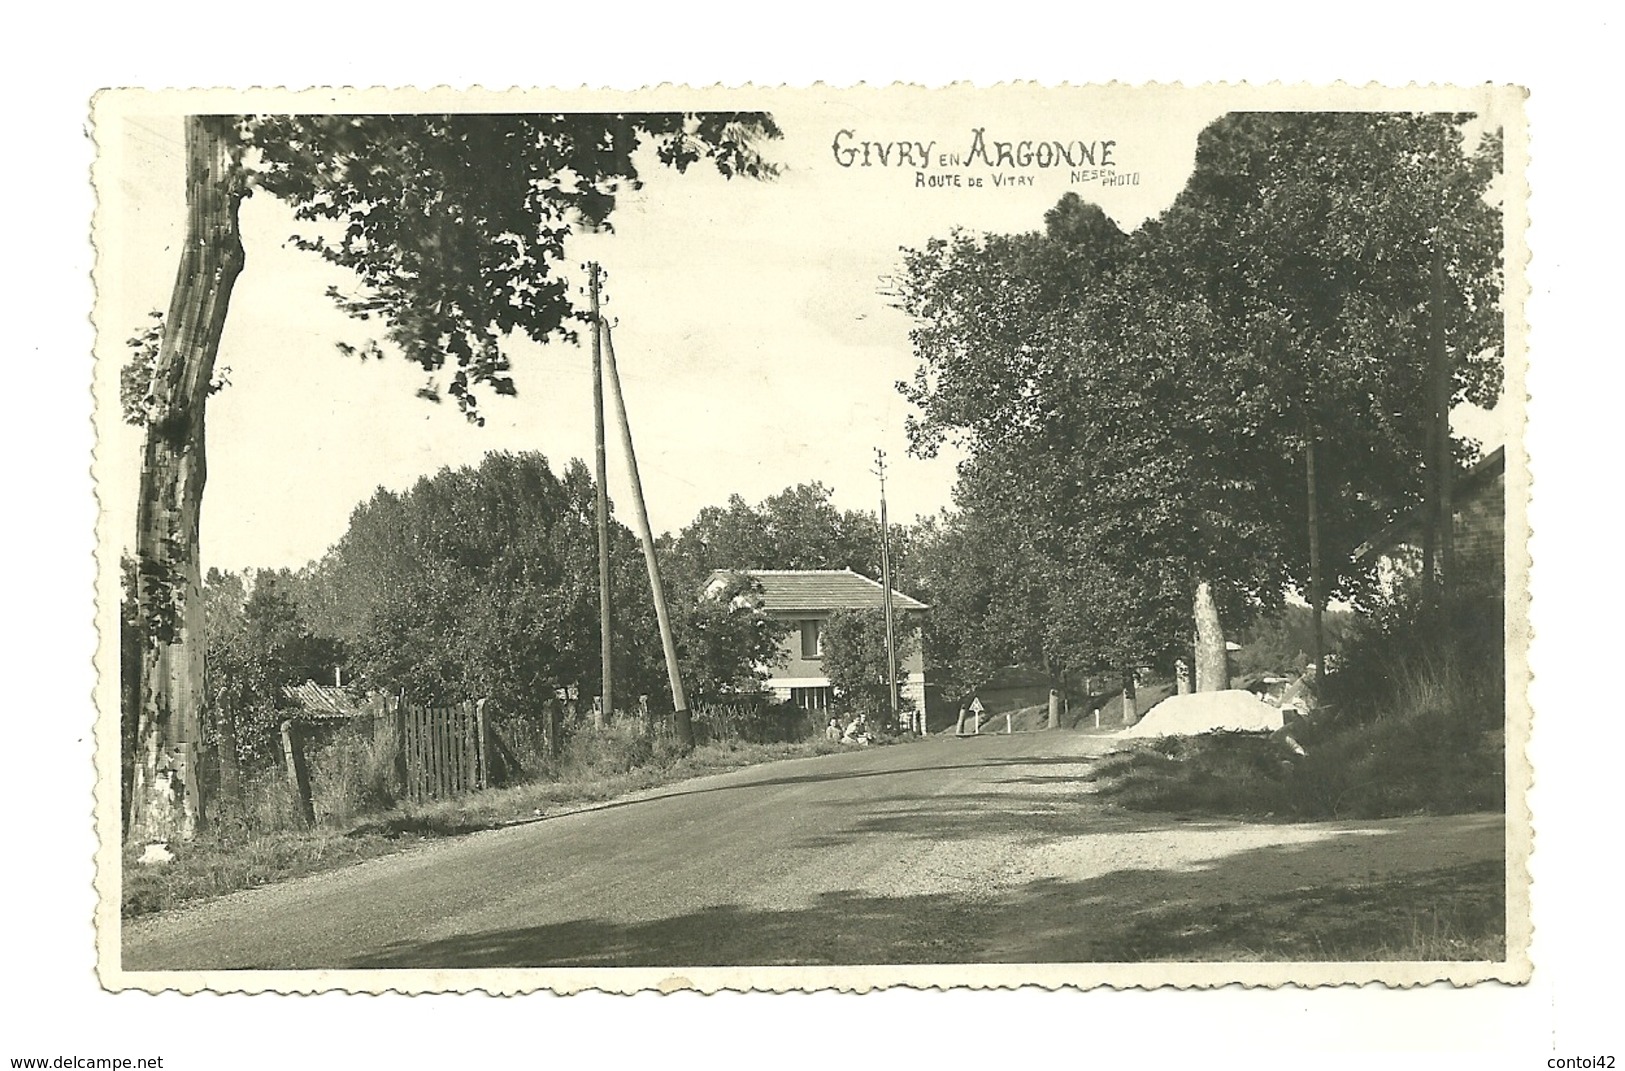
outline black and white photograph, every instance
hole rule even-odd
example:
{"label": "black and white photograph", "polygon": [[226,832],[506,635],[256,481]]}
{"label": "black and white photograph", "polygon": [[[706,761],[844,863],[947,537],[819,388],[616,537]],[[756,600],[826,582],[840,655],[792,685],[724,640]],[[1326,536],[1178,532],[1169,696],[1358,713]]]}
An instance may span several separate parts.
{"label": "black and white photograph", "polygon": [[911,985],[1525,982],[1529,977],[1528,548],[1525,394],[1526,133],[1520,89],[894,87],[542,93],[108,92],[94,104],[99,551],[98,938],[103,985],[157,991],[808,989]]}

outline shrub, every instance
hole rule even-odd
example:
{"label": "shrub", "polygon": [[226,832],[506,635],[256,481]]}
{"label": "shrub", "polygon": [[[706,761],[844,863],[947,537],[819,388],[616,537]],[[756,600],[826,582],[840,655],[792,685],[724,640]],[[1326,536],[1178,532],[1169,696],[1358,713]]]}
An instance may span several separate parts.
{"label": "shrub", "polygon": [[399,744],[393,725],[386,722],[375,728],[375,723],[364,721],[345,726],[310,756],[313,808],[318,822],[345,821],[357,815],[387,808],[401,798],[395,763]]}
{"label": "shrub", "polygon": [[790,703],[778,703],[768,696],[739,696],[728,699],[702,703],[693,711],[696,730],[703,729],[703,742],[784,743],[799,742],[821,734],[829,716],[827,711],[809,711]]}
{"label": "shrub", "polygon": [[676,748],[657,747],[657,742],[635,725],[622,721],[613,723],[599,732],[589,729],[571,734],[566,742],[562,758],[564,767],[572,777],[588,777],[621,774],[664,760],[668,762]]}

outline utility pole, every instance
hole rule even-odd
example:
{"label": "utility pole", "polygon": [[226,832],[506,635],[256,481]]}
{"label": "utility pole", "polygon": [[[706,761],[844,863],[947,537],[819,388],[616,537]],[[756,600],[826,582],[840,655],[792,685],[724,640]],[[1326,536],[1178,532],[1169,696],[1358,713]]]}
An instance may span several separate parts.
{"label": "utility pole", "polygon": [[675,730],[679,745],[692,749],[694,742],[692,721],[682,682],[668,608],[656,555],[654,539],[648,516],[626,408],[618,372],[609,322],[600,320],[594,328],[602,333],[604,355],[619,422],[632,488],[634,504],[673,698]]}
{"label": "utility pole", "polygon": [[613,708],[613,661],[612,608],[608,516],[607,475],[601,335],[596,326],[600,321],[600,269],[598,263],[588,263],[590,305],[594,326],[592,346],[595,431],[596,486],[596,516],[600,593],[601,658],[601,700],[594,717],[595,728],[602,730],[611,716]]}
{"label": "utility pole", "polygon": [[1431,274],[1430,313],[1430,360],[1433,375],[1436,437],[1436,485],[1437,547],[1442,605],[1448,610],[1454,587],[1454,559],[1452,481],[1454,465],[1449,420],[1452,379],[1445,336],[1445,265],[1442,244],[1436,234]]}
{"label": "utility pole", "polygon": [[889,557],[889,529],[885,491],[885,479],[886,467],[884,450],[876,447],[876,473],[880,481],[880,514],[882,533],[882,577],[885,626],[888,691],[892,721],[895,726],[898,720],[900,706],[895,651],[894,617],[891,575]]}
{"label": "utility pole", "polygon": [[1316,437],[1313,423],[1306,416],[1305,429],[1306,484],[1310,565],[1309,596],[1312,612],[1312,655],[1317,676],[1324,675],[1323,603],[1322,595],[1320,532],[1316,462]]}

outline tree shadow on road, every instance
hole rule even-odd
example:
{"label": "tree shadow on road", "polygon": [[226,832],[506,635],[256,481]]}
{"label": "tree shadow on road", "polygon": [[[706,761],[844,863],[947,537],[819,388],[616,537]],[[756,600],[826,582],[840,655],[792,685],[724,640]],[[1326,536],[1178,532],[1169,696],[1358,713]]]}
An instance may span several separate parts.
{"label": "tree shadow on road", "polygon": [[1505,956],[1505,863],[1499,858],[1349,874],[1352,829],[1318,840],[1242,850],[1192,866],[1126,868],[1079,880],[1038,879],[1010,886],[996,901],[968,892],[894,896],[846,890],[821,894],[801,906],[779,909],[726,903],[664,917],[628,922],[592,917],[429,940],[401,942],[335,967],[364,969],[589,966],[839,965],[846,964],[1318,960],[1503,960]]}
{"label": "tree shadow on road", "polygon": [[[501,823],[507,826],[527,825],[582,813],[622,809],[689,797],[725,793],[737,793],[789,786],[869,779],[891,779],[910,775],[993,768],[1056,765],[1079,765],[1090,760],[1070,757],[1043,756],[1031,758],[996,757],[977,762],[852,771],[832,770],[811,774],[735,780],[728,783],[698,787],[682,787],[682,782],[670,789],[653,789],[632,798],[572,807],[568,810]],[[1082,779],[1077,777],[1056,777],[1055,782],[1083,784]],[[735,776],[729,774],[707,776]]]}

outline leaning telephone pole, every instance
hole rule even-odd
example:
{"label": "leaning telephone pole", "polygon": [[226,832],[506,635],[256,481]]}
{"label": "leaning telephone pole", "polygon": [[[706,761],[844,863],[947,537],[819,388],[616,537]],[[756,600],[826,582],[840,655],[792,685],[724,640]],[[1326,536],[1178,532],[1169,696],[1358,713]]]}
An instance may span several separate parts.
{"label": "leaning telephone pole", "polygon": [[594,717],[595,728],[603,729],[613,710],[613,679],[612,614],[608,517],[607,474],[601,337],[596,325],[600,322],[600,291],[599,264],[588,263],[589,291],[594,330],[592,342],[596,473],[596,517],[600,594],[601,655],[601,701]]}
{"label": "leaning telephone pole", "polygon": [[882,542],[882,574],[888,691],[892,721],[895,726],[899,718],[900,708],[895,649],[894,618],[891,575],[889,557],[889,529],[885,491],[885,451],[876,447],[876,474],[880,481],[880,511]]}
{"label": "leaning telephone pole", "polygon": [[610,326],[607,321],[598,320],[594,332],[601,332],[608,375],[614,399],[632,488],[632,493],[674,705],[674,726],[678,743],[685,748],[692,748],[694,742],[692,720],[682,682],[668,608],[656,555],[654,539],[648,516],[623,394],[617,368]]}

